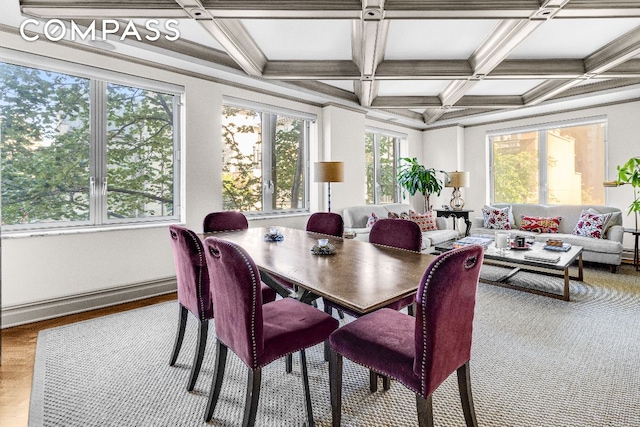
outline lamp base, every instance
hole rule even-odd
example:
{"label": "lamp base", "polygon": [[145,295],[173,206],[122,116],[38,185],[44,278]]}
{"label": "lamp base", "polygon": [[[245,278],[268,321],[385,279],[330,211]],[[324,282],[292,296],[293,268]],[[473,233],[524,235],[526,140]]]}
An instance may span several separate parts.
{"label": "lamp base", "polygon": [[462,210],[464,207],[464,200],[462,199],[460,191],[458,187],[454,187],[451,198],[450,203],[451,208],[454,210]]}

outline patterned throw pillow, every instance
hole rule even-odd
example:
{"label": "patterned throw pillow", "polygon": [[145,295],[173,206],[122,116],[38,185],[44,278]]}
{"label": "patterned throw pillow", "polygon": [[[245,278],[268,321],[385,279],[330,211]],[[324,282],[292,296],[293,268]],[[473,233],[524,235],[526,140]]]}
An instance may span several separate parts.
{"label": "patterned throw pillow", "polygon": [[508,230],[512,228],[509,221],[509,215],[510,207],[500,208],[493,207],[489,206],[484,206],[482,210],[483,219],[484,223],[484,228],[495,229],[501,229]]}
{"label": "patterned throw pillow", "polygon": [[388,218],[391,219],[398,219],[400,218],[399,214],[398,214],[394,212],[388,212]]}
{"label": "patterned throw pillow", "polygon": [[562,217],[536,217],[521,215],[521,222],[520,229],[524,231],[529,231],[541,233],[558,233],[559,225]]}
{"label": "patterned throw pillow", "polygon": [[366,225],[367,228],[371,228],[379,219],[380,218],[376,216],[375,213],[371,213],[371,216],[369,217],[367,222]]}
{"label": "patterned throw pillow", "polygon": [[577,223],[572,232],[575,235],[596,238],[600,239],[604,237],[604,232],[606,223],[611,218],[611,213],[603,214],[596,214],[592,213],[587,210],[583,210]]}
{"label": "patterned throw pillow", "polygon": [[[619,212],[611,212],[609,218],[606,223],[604,227],[603,236],[604,239],[608,232],[608,231],[612,226],[617,224],[620,223],[620,220],[622,213],[618,211]],[[592,208],[588,208],[588,212],[592,214],[600,215],[601,213]]]}
{"label": "patterned throw pillow", "polygon": [[435,212],[431,211],[428,212],[423,215],[413,211],[409,211],[409,219],[415,222],[419,225],[422,232],[429,231],[437,230],[437,225],[436,221]]}

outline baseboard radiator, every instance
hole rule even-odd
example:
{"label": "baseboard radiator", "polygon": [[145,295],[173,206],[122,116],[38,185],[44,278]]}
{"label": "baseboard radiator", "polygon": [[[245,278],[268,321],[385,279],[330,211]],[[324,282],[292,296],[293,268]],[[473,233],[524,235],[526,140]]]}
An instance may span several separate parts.
{"label": "baseboard radiator", "polygon": [[105,307],[124,303],[169,293],[176,292],[176,276],[147,282],[132,284],[104,290],[25,304],[2,307],[1,328],[6,328],[67,315]]}

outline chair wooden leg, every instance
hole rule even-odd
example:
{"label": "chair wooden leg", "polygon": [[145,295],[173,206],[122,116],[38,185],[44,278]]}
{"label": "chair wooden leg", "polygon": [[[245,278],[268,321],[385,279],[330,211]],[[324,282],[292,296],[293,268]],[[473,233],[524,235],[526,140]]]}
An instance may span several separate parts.
{"label": "chair wooden leg", "polygon": [[292,358],[292,354],[287,354],[289,355],[285,356],[285,370],[287,374],[293,373],[292,372],[292,366],[293,362]]}
{"label": "chair wooden leg", "polygon": [[314,422],[309,383],[307,367],[305,350],[303,348],[300,352],[300,358],[302,373],[304,391],[305,395],[305,399],[307,418],[307,422],[309,427],[314,427]]}
{"label": "chair wooden leg", "polygon": [[459,390],[465,421],[467,427],[476,427],[478,426],[473,402],[470,378],[470,368],[468,360],[466,363],[457,369],[457,374]]}
{"label": "chair wooden leg", "polygon": [[188,312],[186,308],[181,304],[179,304],[179,319],[178,328],[175,341],[174,346],[169,365],[174,366],[181,348],[183,342],[186,324],[187,322],[187,316]]}
{"label": "chair wooden leg", "polygon": [[408,306],[407,307],[407,312],[409,316],[415,317],[415,303],[413,303]]}
{"label": "chair wooden leg", "polygon": [[188,391],[193,391],[195,384],[197,380],[202,363],[204,354],[206,347],[207,338],[208,330],[208,320],[200,320],[199,331],[197,346],[197,349],[195,354],[190,376],[190,379],[187,388]]}
{"label": "chair wooden leg", "polygon": [[213,377],[206,410],[205,415],[205,422],[209,422],[212,418],[219,396],[226,366],[227,346],[223,344],[218,340],[216,342],[216,356]]}
{"label": "chair wooden leg", "polygon": [[373,393],[377,391],[377,388],[378,376],[376,372],[370,370],[369,373],[370,392]]}
{"label": "chair wooden leg", "polygon": [[247,380],[247,387],[245,403],[245,407],[242,426],[245,427],[253,427],[255,423],[260,391],[261,381],[261,368],[257,368],[255,369],[249,369]]}
{"label": "chair wooden leg", "polygon": [[340,427],[341,423],[341,412],[342,390],[342,372],[343,362],[342,355],[332,350],[330,352],[329,368],[330,376],[330,390],[332,414],[332,427]]}
{"label": "chair wooden leg", "polygon": [[419,427],[434,427],[433,419],[432,396],[430,395],[426,398],[416,394],[416,402],[418,422]]}
{"label": "chair wooden leg", "polygon": [[383,390],[387,391],[388,390],[390,389],[390,378],[387,376],[380,375],[383,381]]}

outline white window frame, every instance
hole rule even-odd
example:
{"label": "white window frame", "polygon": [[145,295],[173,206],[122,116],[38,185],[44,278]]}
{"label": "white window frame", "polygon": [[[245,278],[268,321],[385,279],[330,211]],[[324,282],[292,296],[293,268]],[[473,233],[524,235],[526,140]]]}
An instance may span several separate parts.
{"label": "white window frame", "polygon": [[[88,180],[91,188],[89,212],[89,221],[56,221],[52,222],[3,225],[2,230],[3,237],[20,236],[27,236],[49,232],[60,233],[68,231],[78,232],[114,228],[122,228],[139,227],[180,222],[182,217],[181,154],[183,141],[182,132],[184,87],[177,85],[124,74],[27,53],[0,48],[0,62],[74,76],[90,80],[90,164]],[[105,117],[107,112],[107,95],[106,88],[109,83],[173,95],[174,118],[173,128],[173,215],[138,218],[107,218],[107,203],[106,186],[108,141]]]}
{"label": "white window frame", "polygon": [[[255,217],[290,215],[310,212],[310,140],[316,124],[317,116],[313,114],[271,105],[256,102],[229,96],[223,96],[222,106],[251,109],[262,115],[261,125],[262,141],[261,164],[263,181],[262,196],[263,211],[249,211],[243,213],[250,218]],[[297,209],[275,210],[271,208],[273,204],[272,196],[275,192],[271,188],[273,184],[271,173],[271,160],[274,141],[271,140],[271,120],[264,119],[273,115],[305,120],[304,133],[304,168],[305,174],[303,207]]]}
{"label": "white window frame", "polygon": [[[539,204],[548,204],[548,191],[547,162],[547,131],[553,129],[582,126],[583,125],[604,124],[604,168],[605,174],[608,169],[608,120],[607,116],[595,116],[586,118],[551,122],[542,124],[523,127],[510,128],[491,131],[486,134],[487,147],[489,155],[488,181],[489,183],[489,203],[494,203],[495,186],[494,179],[494,168],[493,137],[521,133],[538,132],[538,160],[539,165],[538,174],[539,178],[538,195]],[[607,192],[605,192],[605,204],[608,203],[607,196]]]}
{"label": "white window frame", "polygon": [[[382,136],[394,138],[394,175],[397,175],[398,165],[400,157],[400,151],[402,142],[407,140],[407,135],[401,133],[373,127],[365,127],[365,136],[368,132],[373,134],[374,173],[374,200],[373,204],[380,204],[381,194],[380,195],[381,190],[380,149],[380,139]],[[401,189],[396,180],[394,182],[394,201],[391,203],[398,203],[401,197]]]}

